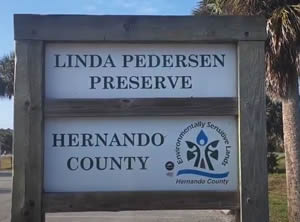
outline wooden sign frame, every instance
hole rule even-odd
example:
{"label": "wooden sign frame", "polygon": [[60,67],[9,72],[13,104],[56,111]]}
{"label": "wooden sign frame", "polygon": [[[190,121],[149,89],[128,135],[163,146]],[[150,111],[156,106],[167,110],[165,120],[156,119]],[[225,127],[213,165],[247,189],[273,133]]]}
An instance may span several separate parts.
{"label": "wooden sign frame", "polygon": [[[232,209],[240,211],[238,219],[244,222],[268,221],[268,208],[265,115],[264,62],[265,20],[260,17],[236,17],[152,16],[117,16],[29,15],[15,15],[16,65],[14,116],[14,170],[13,177],[12,222],[40,222],[45,221],[45,212],[84,211],[110,211],[133,210],[176,209]],[[200,192],[196,191],[144,192],[106,192],[66,193],[44,193],[43,188],[43,182],[44,118],[49,117],[67,117],[140,116],[202,116],[236,116],[238,120],[239,143],[239,192]],[[238,65],[238,98],[201,98],[129,99],[91,99],[47,100],[44,96],[44,67],[45,45],[49,42],[137,43],[233,43],[237,45]]]}

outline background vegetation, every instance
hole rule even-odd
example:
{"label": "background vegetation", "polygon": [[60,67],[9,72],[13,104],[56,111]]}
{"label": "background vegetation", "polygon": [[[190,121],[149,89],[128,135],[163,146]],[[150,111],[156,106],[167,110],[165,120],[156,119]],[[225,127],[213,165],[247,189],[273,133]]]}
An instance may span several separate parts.
{"label": "background vegetation", "polygon": [[13,139],[12,135],[13,131],[10,129],[0,129],[0,155],[7,154],[11,154],[12,152],[12,147]]}

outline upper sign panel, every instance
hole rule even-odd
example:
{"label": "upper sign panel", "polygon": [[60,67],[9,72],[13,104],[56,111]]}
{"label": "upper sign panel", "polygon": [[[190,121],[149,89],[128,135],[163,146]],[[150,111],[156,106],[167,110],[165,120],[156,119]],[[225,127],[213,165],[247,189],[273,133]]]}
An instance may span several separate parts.
{"label": "upper sign panel", "polygon": [[64,43],[56,44],[46,44],[45,70],[46,92],[46,98],[164,98],[211,97],[234,97],[237,95],[236,66],[236,48],[234,44],[114,44],[76,44]]}

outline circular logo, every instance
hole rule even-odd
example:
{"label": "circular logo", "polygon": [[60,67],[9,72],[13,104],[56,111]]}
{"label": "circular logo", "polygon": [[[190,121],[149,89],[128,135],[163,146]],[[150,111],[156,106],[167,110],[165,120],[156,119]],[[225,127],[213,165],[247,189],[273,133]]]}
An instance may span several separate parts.
{"label": "circular logo", "polygon": [[178,169],[177,176],[184,175],[191,175],[200,176],[208,178],[219,178],[219,179],[228,177],[229,173],[227,166],[229,162],[231,153],[231,144],[227,134],[222,128],[212,122],[198,121],[186,127],[179,135],[176,141],[176,161],[178,165]]}
{"label": "circular logo", "polygon": [[166,169],[169,171],[173,170],[175,165],[173,162],[169,161],[165,164]]}

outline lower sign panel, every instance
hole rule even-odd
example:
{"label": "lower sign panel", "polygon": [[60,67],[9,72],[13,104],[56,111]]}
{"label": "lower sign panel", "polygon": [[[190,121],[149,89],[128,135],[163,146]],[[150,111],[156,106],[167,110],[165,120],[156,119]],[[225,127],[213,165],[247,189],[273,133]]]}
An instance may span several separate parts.
{"label": "lower sign panel", "polygon": [[151,117],[109,118],[56,118],[50,118],[45,121],[44,182],[44,192],[74,192],[107,191],[187,191],[195,190],[208,191],[234,191],[238,189],[238,155],[237,122],[236,117]]}

